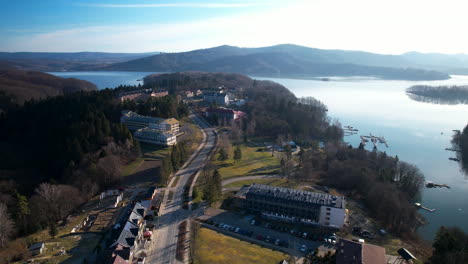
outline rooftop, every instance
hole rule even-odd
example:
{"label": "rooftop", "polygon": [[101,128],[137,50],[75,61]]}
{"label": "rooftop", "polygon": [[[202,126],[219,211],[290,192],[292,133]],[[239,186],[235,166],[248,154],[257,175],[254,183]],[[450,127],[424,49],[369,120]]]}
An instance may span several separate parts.
{"label": "rooftop", "polygon": [[160,131],[162,130],[146,127],[144,128],[138,129],[137,132],[140,132],[144,137],[145,133],[147,135],[153,134],[157,134],[163,136],[167,138],[168,138],[176,136],[170,132],[166,131]]}
{"label": "rooftop", "polygon": [[338,243],[336,262],[338,264],[386,264],[385,248],[374,245],[361,243],[359,242],[344,239],[340,239]]}
{"label": "rooftop", "polygon": [[178,124],[179,122],[177,119],[173,118],[168,118],[170,119],[166,119],[162,122],[172,125],[173,124]]}
{"label": "rooftop", "polygon": [[227,94],[226,93],[214,92],[206,92],[202,95],[206,96],[210,96],[223,97],[227,96]]}
{"label": "rooftop", "polygon": [[280,199],[291,200],[299,202],[308,203],[316,205],[322,205],[332,207],[341,208],[345,208],[344,197],[331,195],[326,193],[311,192],[298,190],[287,188],[258,184],[253,184],[247,189],[246,195],[256,195],[274,198],[275,199]]}
{"label": "rooftop", "polygon": [[139,122],[152,123],[159,123],[165,120],[166,119],[156,117],[152,117],[140,115],[132,111],[127,110],[123,110],[122,113],[124,119],[129,119],[134,120]]}
{"label": "rooftop", "polygon": [[223,108],[209,108],[205,111],[210,112],[224,113],[235,114],[235,111],[231,109]]}

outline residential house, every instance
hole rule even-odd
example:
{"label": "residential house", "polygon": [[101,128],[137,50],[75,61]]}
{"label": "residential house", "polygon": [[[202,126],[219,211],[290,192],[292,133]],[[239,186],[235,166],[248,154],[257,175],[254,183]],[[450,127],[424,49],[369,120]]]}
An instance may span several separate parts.
{"label": "residential house", "polygon": [[44,242],[40,242],[31,245],[28,250],[33,256],[42,254],[45,250],[45,244]]}
{"label": "residential house", "polygon": [[203,100],[208,103],[214,103],[218,105],[224,106],[229,104],[229,97],[227,93],[221,92],[204,92],[203,95],[204,96]]}
{"label": "residential house", "polygon": [[353,241],[344,239],[340,239],[337,244],[336,257],[336,264],[387,264],[385,252],[385,248],[374,245],[362,243],[357,241]]}
{"label": "residential house", "polygon": [[116,190],[108,190],[100,194],[100,202],[105,204],[109,204],[109,208],[116,208],[123,198],[123,192],[115,189]]}
{"label": "residential house", "polygon": [[218,118],[225,119],[230,121],[233,120],[237,120],[246,116],[245,112],[240,111],[236,111],[231,109],[223,108],[207,108],[205,112],[205,116],[209,118]]}
{"label": "residential house", "polygon": [[163,97],[168,95],[168,91],[167,90],[159,89],[161,90],[156,90],[154,91],[150,94],[152,98],[153,97]]}

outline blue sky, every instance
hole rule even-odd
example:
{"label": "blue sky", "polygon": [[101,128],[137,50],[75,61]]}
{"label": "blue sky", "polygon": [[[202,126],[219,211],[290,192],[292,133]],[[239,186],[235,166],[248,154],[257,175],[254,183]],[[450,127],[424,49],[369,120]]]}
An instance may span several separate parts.
{"label": "blue sky", "polygon": [[22,0],[14,1],[2,0],[0,11],[0,51],[48,51],[67,52],[82,51],[137,52],[163,51],[167,52],[184,51],[226,44],[247,47],[254,47],[288,43],[320,48],[360,50],[382,53],[395,54],[412,51],[451,53],[468,53],[467,19],[465,13],[468,8],[466,1],[458,0],[439,1],[435,0],[290,0],[286,1],[274,0],[215,0],[211,1],[151,0]]}

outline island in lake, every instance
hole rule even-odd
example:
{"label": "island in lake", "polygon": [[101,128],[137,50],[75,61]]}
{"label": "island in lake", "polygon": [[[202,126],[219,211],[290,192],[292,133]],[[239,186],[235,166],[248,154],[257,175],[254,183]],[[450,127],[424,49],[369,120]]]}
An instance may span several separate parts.
{"label": "island in lake", "polygon": [[450,105],[461,104],[468,104],[468,86],[438,86],[420,85],[412,86],[406,90],[407,95],[413,100],[423,102],[439,104],[446,104]]}

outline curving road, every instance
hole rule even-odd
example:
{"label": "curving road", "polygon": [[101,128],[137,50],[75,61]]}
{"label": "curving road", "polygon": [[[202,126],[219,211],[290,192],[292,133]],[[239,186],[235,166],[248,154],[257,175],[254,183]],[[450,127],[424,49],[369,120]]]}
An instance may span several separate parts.
{"label": "curving road", "polygon": [[[191,218],[191,211],[182,208],[184,196],[184,187],[191,175],[198,172],[205,164],[209,157],[211,151],[215,146],[216,135],[214,130],[207,125],[200,117],[192,113],[189,117],[205,132],[204,141],[200,147],[190,158],[184,167],[178,171],[176,175],[180,177],[179,181],[175,187],[167,189],[160,212],[159,222],[155,236],[148,252],[146,262],[151,264],[156,263],[161,263],[165,264],[172,263],[182,263],[176,260],[176,256],[178,229],[179,224],[185,220]],[[173,192],[172,198],[168,196]]]}

